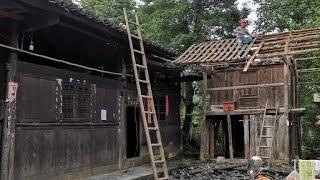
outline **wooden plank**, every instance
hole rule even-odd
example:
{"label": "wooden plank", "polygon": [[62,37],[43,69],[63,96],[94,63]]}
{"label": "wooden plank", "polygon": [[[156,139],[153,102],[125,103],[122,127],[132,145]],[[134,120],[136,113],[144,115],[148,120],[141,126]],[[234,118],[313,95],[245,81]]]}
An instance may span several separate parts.
{"label": "wooden plank", "polygon": [[229,151],[230,159],[234,159],[233,152],[233,147],[232,134],[232,130],[231,117],[229,113],[227,116],[228,135],[229,145]]}
{"label": "wooden plank", "polygon": [[235,86],[226,87],[212,88],[208,88],[207,91],[217,91],[234,90],[243,89],[256,88],[260,88],[273,87],[282,86],[285,84],[283,83],[272,83],[270,84],[265,84],[251,85]]}
{"label": "wooden plank", "polygon": [[243,72],[247,72],[248,69],[251,64],[255,58],[257,54],[258,54],[264,43],[264,42],[265,41],[261,42],[258,48],[249,60],[246,65],[243,71]]}
{"label": "wooden plank", "polygon": [[244,129],[244,145],[245,159],[249,159],[250,157],[250,145],[249,130],[250,132],[249,125],[249,117],[250,116],[246,115],[244,117],[244,125],[243,123]]}

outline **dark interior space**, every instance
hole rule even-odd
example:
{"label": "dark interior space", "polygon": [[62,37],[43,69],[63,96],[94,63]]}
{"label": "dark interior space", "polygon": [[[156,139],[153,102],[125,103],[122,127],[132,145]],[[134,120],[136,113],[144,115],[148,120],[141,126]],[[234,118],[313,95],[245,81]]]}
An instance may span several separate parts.
{"label": "dark interior space", "polygon": [[[217,156],[223,156],[227,158],[230,158],[229,153],[229,144],[228,135],[227,120],[227,116],[223,115],[218,115],[220,116],[214,116],[210,118],[214,121],[211,122],[215,122],[215,153],[213,153]],[[232,117],[231,115],[232,131],[232,139],[233,143],[234,157],[239,158],[244,158],[244,136],[243,119],[244,119],[243,115],[233,115]]]}
{"label": "dark interior space", "polygon": [[140,128],[140,109],[137,107],[127,107],[126,111],[127,123],[127,158],[139,157],[140,155],[140,140],[139,136]]}
{"label": "dark interior space", "polygon": [[243,119],[244,119],[243,115],[234,115],[236,116],[231,116],[232,128],[232,134],[233,138],[232,139],[233,141],[234,157],[243,158],[244,158],[244,136]]}

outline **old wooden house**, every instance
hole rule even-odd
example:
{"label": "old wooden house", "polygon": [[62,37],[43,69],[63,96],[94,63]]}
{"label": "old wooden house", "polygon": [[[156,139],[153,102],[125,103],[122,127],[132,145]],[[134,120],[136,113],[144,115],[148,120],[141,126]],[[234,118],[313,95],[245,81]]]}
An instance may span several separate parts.
{"label": "old wooden house", "polygon": [[[232,158],[247,158],[257,155],[269,160],[273,159],[286,160],[298,156],[300,148],[299,118],[305,109],[299,107],[298,95],[299,91],[298,81],[299,73],[307,72],[307,69],[297,69],[297,61],[315,59],[315,52],[319,51],[319,29],[308,29],[304,30],[258,36],[245,46],[238,48],[235,39],[207,42],[193,45],[178,58],[174,63],[193,68],[198,65],[202,69],[203,95],[204,102],[203,107],[202,137],[201,148],[201,158],[211,155],[213,157],[220,155]],[[218,140],[223,147],[215,147]]]}
{"label": "old wooden house", "polygon": [[[77,179],[139,165],[148,161],[148,153],[140,116],[132,70],[129,47],[126,31],[120,27],[84,12],[76,6],[58,1],[36,0],[2,0],[0,4],[0,63],[1,133],[2,137],[1,172],[1,179],[44,179],[50,177],[54,179]],[[179,81],[180,73],[178,69],[170,63],[176,55],[174,51],[152,41],[145,40],[145,47],[149,66],[151,82],[165,151],[168,156],[173,156],[180,150],[180,85]]]}

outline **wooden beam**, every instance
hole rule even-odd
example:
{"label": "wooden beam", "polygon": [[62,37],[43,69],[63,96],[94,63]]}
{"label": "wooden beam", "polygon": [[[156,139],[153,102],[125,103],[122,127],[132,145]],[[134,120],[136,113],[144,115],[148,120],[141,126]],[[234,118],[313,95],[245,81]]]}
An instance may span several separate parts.
{"label": "wooden beam", "polygon": [[249,159],[250,155],[250,140],[249,136],[250,138],[249,131],[249,115],[244,115],[244,121],[243,125],[244,131],[244,145],[245,159]]}
{"label": "wooden beam", "polygon": [[257,50],[256,48],[256,50],[252,56],[247,63],[244,69],[243,68],[243,72],[247,72],[248,69],[251,64],[255,58],[257,54],[258,54],[264,43],[264,41],[262,41],[259,46]]}
{"label": "wooden beam", "polygon": [[229,145],[229,151],[230,159],[234,159],[233,152],[233,147],[232,134],[232,130],[231,117],[229,113],[227,116],[228,135]]}
{"label": "wooden beam", "polygon": [[271,87],[282,86],[285,84],[283,83],[272,83],[270,84],[263,84],[253,85],[237,86],[224,87],[214,88],[208,88],[207,91],[217,91],[232,90],[242,89],[257,88],[262,88]]}
{"label": "wooden beam", "polygon": [[[16,110],[16,93],[13,93],[8,86],[7,89],[7,95],[6,99],[9,100],[6,106],[4,122],[3,130],[2,143],[1,170],[1,180],[14,180],[14,158],[15,132]],[[9,82],[14,83],[18,81],[16,77],[17,73],[17,69],[18,53],[15,51],[9,51],[9,59],[7,81],[9,85]],[[18,46],[19,30],[19,26],[16,22],[12,22],[10,30],[10,45],[16,47]],[[14,94],[14,99],[11,98],[12,94]],[[15,92],[17,88],[16,86]]]}
{"label": "wooden beam", "polygon": [[320,71],[320,68],[310,68],[308,69],[297,69],[297,72],[300,73],[314,72]]}
{"label": "wooden beam", "polygon": [[[284,79],[284,86],[283,91],[284,89],[284,96],[283,94],[284,100],[284,118],[286,122],[287,126],[283,127],[284,139],[284,149],[285,159],[286,161],[289,160],[289,112],[290,100],[289,93],[290,89],[289,85],[290,79],[290,72],[289,65],[290,64],[286,63],[283,65]],[[290,49],[289,48],[291,40],[291,34],[290,34],[286,42],[284,53],[286,54],[290,53]],[[288,55],[284,55],[284,60],[285,58],[286,62],[290,62],[290,56]]]}
{"label": "wooden beam", "polygon": [[320,61],[320,57],[308,57],[304,58],[296,58],[293,60],[300,61],[313,60],[319,59]]}
{"label": "wooden beam", "polygon": [[206,156],[208,156],[208,131],[206,116],[207,107],[206,109],[207,93],[206,95],[207,89],[207,82],[208,68],[206,67],[204,67],[203,74],[202,91],[203,89],[202,99],[203,97],[202,108],[202,113],[201,130],[201,138],[200,155],[200,159],[205,159]]}

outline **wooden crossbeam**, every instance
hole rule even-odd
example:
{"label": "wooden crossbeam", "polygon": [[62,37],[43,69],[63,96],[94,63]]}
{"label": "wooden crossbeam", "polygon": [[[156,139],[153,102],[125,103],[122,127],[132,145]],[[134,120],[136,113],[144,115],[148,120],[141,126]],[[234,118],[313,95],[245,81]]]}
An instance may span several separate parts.
{"label": "wooden crossbeam", "polygon": [[282,86],[285,84],[283,83],[272,83],[270,84],[263,84],[253,85],[237,86],[224,87],[214,88],[208,88],[207,91],[217,91],[232,90],[244,89],[255,88],[264,88],[271,87]]}

